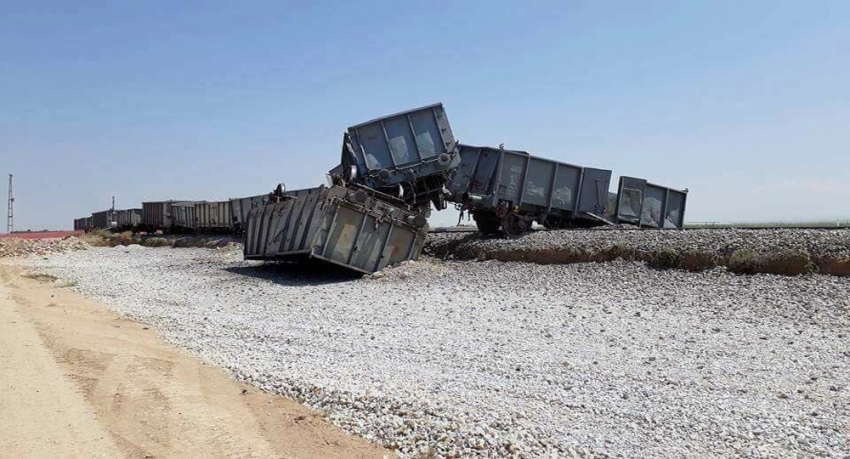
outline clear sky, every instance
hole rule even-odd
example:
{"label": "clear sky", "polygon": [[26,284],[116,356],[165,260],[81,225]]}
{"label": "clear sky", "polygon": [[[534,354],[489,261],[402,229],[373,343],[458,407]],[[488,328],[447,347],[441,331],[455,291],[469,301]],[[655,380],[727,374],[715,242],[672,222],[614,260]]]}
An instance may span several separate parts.
{"label": "clear sky", "polygon": [[[213,200],[264,193],[283,181],[290,189],[320,185],[337,161],[344,128],[375,117],[439,101],[443,102],[456,137],[464,143],[504,146],[575,164],[604,168],[689,191],[688,222],[838,219],[850,216],[850,1],[469,1],[342,2],[176,2],[0,1],[0,176],[4,193],[7,173],[15,173],[16,229],[69,228],[73,219],[107,208],[113,194],[118,208],[140,207],[140,201],[172,198]],[[457,221],[455,211],[438,213],[431,225]]]}

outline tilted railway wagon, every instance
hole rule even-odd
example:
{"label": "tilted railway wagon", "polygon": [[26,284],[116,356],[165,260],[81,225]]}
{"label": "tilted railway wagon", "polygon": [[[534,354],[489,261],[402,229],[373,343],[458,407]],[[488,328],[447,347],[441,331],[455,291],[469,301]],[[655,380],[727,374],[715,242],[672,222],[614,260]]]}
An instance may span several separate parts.
{"label": "tilted railway wagon", "polygon": [[445,208],[444,186],[450,178],[451,173],[459,164],[460,160],[455,139],[442,103],[432,105],[394,114],[349,127],[344,136],[341,164],[329,172],[336,184],[358,184],[401,199],[414,206],[429,210],[432,202],[438,211]]}
{"label": "tilted railway wagon", "polygon": [[604,224],[611,170],[582,167],[532,156],[527,152],[488,147],[460,145],[461,163],[453,179],[447,186],[453,200],[470,213],[482,233],[496,233],[500,227],[509,235],[519,235],[529,229],[533,220],[548,227],[593,226]]}
{"label": "tilted railway wagon", "polygon": [[238,236],[243,235],[246,225],[248,213],[252,209],[269,203],[269,194],[263,194],[254,196],[239,198],[231,198],[229,202],[231,209],[233,233]]}
{"label": "tilted railway wagon", "polygon": [[405,204],[372,190],[353,187],[320,186],[315,188],[278,193],[275,202],[252,209],[248,215],[244,249],[244,258],[258,260],[299,260],[311,258],[321,260],[364,273],[371,273],[400,262],[418,258],[424,245],[428,224],[424,216],[412,210]]}
{"label": "tilted railway wagon", "polygon": [[452,201],[457,203],[459,208],[470,213],[482,233],[491,234],[501,230],[509,236],[518,236],[529,230],[534,221],[548,228],[589,227],[620,223],[630,223],[640,226],[671,228],[681,228],[683,224],[686,192],[650,184],[646,180],[629,177],[621,178],[619,191],[609,201],[609,188],[612,170],[584,167],[533,156],[526,152],[500,148],[460,145],[461,162],[451,182],[447,185]]}
{"label": "tilted railway wagon", "polygon": [[618,222],[630,223],[641,227],[664,228],[682,228],[684,224],[684,215],[687,196],[687,190],[678,190],[650,183],[644,179],[622,176],[619,182],[616,206],[616,217]]}

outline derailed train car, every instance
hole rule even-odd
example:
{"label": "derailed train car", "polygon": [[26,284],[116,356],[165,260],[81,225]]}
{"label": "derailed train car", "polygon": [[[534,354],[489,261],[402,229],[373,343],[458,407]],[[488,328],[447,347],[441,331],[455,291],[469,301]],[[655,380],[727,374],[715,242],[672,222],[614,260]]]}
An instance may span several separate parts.
{"label": "derailed train car", "polygon": [[233,234],[238,236],[243,235],[247,224],[248,213],[252,209],[269,203],[269,194],[258,195],[240,198],[233,198],[229,199],[230,210],[231,214]]}
{"label": "derailed train car", "polygon": [[[492,234],[501,230],[509,236],[518,236],[526,232],[534,221],[548,228],[589,227],[625,222],[646,226],[669,228],[682,228],[686,192],[650,184],[644,180],[631,178],[621,179],[620,188],[614,198],[615,211],[609,204],[608,196],[612,171],[574,165],[533,156],[526,152],[500,148],[460,145],[461,163],[453,178],[447,185],[451,200],[456,203],[459,209],[470,213],[481,233]],[[636,221],[631,214],[637,207],[640,216]]]}
{"label": "derailed train car", "polygon": [[366,188],[323,185],[315,188],[276,193],[275,202],[252,209],[248,214],[243,258],[251,260],[300,260],[313,258],[345,267],[363,273],[372,273],[391,265],[419,257],[427,234],[427,221],[425,217],[402,202],[374,190]]}
{"label": "derailed train car", "polygon": [[687,196],[687,190],[678,190],[650,183],[644,179],[622,176],[619,182],[615,212],[617,221],[629,223],[642,227],[663,228],[682,228],[684,224],[684,215]]}
{"label": "derailed train car", "polygon": [[[455,138],[441,102],[350,126],[344,134],[340,164],[329,171],[330,185],[284,192],[282,186],[272,193],[222,201],[169,200],[143,203],[139,224],[128,214],[130,228],[142,231],[245,235],[244,256],[248,259],[266,260],[319,259],[367,274],[407,259],[416,259],[422,249],[431,209],[444,210],[449,202],[470,213],[482,232],[520,236],[536,222],[548,228],[588,227],[618,223],[657,228],[682,228],[688,190],[675,190],[632,177],[621,177],[617,193],[609,193],[612,171],[539,158],[523,151],[460,144]],[[96,219],[75,219],[74,227],[90,229],[103,224],[103,214]],[[118,227],[124,227],[121,211],[116,211]]]}
{"label": "derailed train car", "polygon": [[444,187],[453,171],[460,163],[457,145],[442,103],[431,105],[386,116],[349,127],[344,135],[341,164],[329,172],[335,185],[358,184],[398,198],[418,208],[427,215],[432,204],[438,211],[446,208],[446,197]]}

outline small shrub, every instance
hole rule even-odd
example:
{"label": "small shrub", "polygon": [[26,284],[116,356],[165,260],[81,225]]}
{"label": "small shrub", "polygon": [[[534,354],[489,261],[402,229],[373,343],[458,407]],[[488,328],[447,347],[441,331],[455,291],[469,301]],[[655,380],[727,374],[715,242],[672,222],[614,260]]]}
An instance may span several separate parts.
{"label": "small shrub", "polygon": [[811,266],[808,254],[791,251],[781,251],[779,252],[770,252],[763,254],[760,272],[783,275],[796,275],[805,274],[811,272]]}
{"label": "small shrub", "polygon": [[544,261],[538,261],[538,263],[545,264],[563,264],[584,263],[592,261],[592,253],[579,249],[568,247],[560,247],[562,248],[544,250],[543,252],[536,257]]}
{"label": "small shrub", "polygon": [[740,249],[732,253],[728,265],[729,271],[744,274],[754,274],[761,273],[783,275],[797,275],[811,272],[814,265],[810,260],[808,255],[804,253],[791,251],[781,251],[762,253],[757,252],[751,249]]}
{"label": "small shrub", "polygon": [[153,237],[149,238],[141,240],[141,245],[148,247],[170,247],[172,244],[170,240],[166,238],[160,237]]}
{"label": "small shrub", "polygon": [[842,258],[830,256],[822,256],[813,261],[817,267],[819,272],[823,274],[827,274],[845,277],[850,277],[850,258]]}
{"label": "small shrub", "polygon": [[729,271],[742,274],[755,274],[759,272],[759,265],[758,254],[755,250],[749,249],[737,249],[731,255],[727,267]]}
{"label": "small shrub", "polygon": [[681,268],[690,271],[701,271],[711,269],[723,264],[722,258],[716,253],[705,251],[687,251],[682,254]]}
{"label": "small shrub", "polygon": [[672,269],[680,267],[682,264],[682,254],[676,249],[672,247],[665,247],[655,250],[652,254],[650,265],[656,268],[665,269]]}
{"label": "small shrub", "polygon": [[636,260],[637,254],[636,249],[625,241],[620,241],[609,247],[594,253],[594,261],[602,262],[609,261],[613,261],[618,259],[622,259],[628,261]]}
{"label": "small shrub", "polygon": [[133,244],[138,244],[142,241],[139,236],[135,235],[130,231],[126,231],[119,234],[111,234],[107,240],[110,247],[121,246],[125,246]]}

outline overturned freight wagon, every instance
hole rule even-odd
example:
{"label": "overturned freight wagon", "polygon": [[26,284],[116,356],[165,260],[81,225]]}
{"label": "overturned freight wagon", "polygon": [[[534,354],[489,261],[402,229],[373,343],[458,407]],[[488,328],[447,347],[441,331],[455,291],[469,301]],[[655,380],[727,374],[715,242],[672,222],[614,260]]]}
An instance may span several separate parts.
{"label": "overturned freight wagon", "polygon": [[437,210],[445,209],[444,185],[450,178],[451,173],[460,163],[457,145],[442,103],[427,106],[379,118],[350,127],[344,135],[341,164],[329,172],[335,184],[358,184],[398,198],[427,212],[432,202]]}
{"label": "overturned freight wagon", "polygon": [[501,227],[506,234],[519,235],[528,230],[534,221],[549,227],[596,226],[604,223],[611,172],[607,170],[583,167],[532,156],[528,152],[466,145],[460,145],[461,163],[452,180],[447,186],[452,200],[463,210],[468,210],[482,233],[495,233]]}
{"label": "overturned freight wagon", "polygon": [[427,221],[424,216],[390,197],[369,189],[336,186],[320,187],[286,192],[277,195],[276,202],[249,210],[244,247],[244,258],[258,260],[295,260],[313,258],[336,264],[364,273],[371,273],[405,260],[418,259],[427,234]]}

